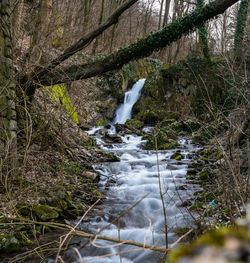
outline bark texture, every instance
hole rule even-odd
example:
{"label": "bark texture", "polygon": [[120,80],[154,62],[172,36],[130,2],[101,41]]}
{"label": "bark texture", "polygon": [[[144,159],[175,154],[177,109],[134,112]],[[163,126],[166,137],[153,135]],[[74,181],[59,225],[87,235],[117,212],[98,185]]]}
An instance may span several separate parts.
{"label": "bark texture", "polygon": [[[128,0],[124,3],[113,12],[110,17],[97,28],[85,36],[84,36],[77,42],[73,45],[68,48],[59,56],[55,59],[49,63],[49,66],[45,68],[37,67],[33,70],[33,72],[30,76],[26,76],[21,79],[21,83],[25,85],[25,82],[29,81],[30,83],[35,79],[39,79],[41,78],[50,71],[67,59],[76,53],[81,50],[89,44],[97,37],[103,33],[106,29],[115,24],[118,22],[118,18],[131,6],[139,0]],[[29,87],[27,91],[27,95],[29,96],[33,96],[34,92],[33,93],[34,87],[31,83],[31,85],[33,87]]]}
{"label": "bark texture", "polygon": [[8,153],[13,151],[16,146],[16,138],[17,124],[16,120],[15,99],[15,85],[13,73],[12,43],[11,36],[11,25],[10,18],[9,1],[4,0],[0,2],[0,62],[0,159]]}
{"label": "bark texture", "polygon": [[178,19],[161,30],[147,36],[128,46],[108,55],[102,59],[98,59],[94,62],[75,66],[60,68],[41,77],[36,80],[40,85],[52,85],[65,82],[89,78],[112,70],[121,68],[125,64],[132,60],[137,59],[151,55],[153,51],[156,51],[166,46],[179,39],[183,36],[191,32],[196,28],[200,27],[206,21],[213,18],[222,13],[228,8],[240,0],[217,0],[206,5],[202,8],[194,11],[183,17]]}

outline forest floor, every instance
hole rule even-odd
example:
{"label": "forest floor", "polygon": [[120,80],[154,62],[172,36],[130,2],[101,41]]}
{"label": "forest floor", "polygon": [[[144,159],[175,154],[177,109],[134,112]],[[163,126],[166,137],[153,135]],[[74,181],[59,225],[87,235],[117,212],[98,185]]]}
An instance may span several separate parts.
{"label": "forest floor", "polygon": [[[77,83],[68,91],[78,113],[78,124],[74,121],[63,105],[55,101],[44,91],[39,91],[36,95],[34,107],[20,136],[20,147],[18,159],[20,164],[17,176],[8,175],[0,188],[0,227],[1,231],[0,240],[0,262],[13,262],[10,258],[14,259],[17,253],[38,254],[43,257],[43,245],[48,244],[51,249],[60,246],[60,237],[68,231],[66,226],[63,230],[54,230],[53,223],[58,222],[66,225],[72,220],[79,219],[97,200],[105,198],[105,194],[101,192],[98,187],[99,177],[92,168],[94,164],[106,161],[120,161],[113,155],[104,153],[97,147],[95,139],[87,135],[86,130],[95,124],[101,125],[105,123],[103,116],[107,116],[112,119],[118,100],[109,94],[103,95],[110,88],[104,78],[96,78]],[[196,235],[201,234],[211,228],[234,224],[238,218],[244,216],[249,190],[249,139],[250,135],[249,122],[249,103],[234,109],[226,119],[219,123],[223,129],[211,139],[205,143],[202,151],[189,169],[187,180],[190,181],[194,180],[200,183],[204,190],[196,195],[195,203],[185,205],[200,214],[200,224]],[[195,132],[190,131],[185,135],[192,136],[195,142],[200,143],[205,130],[209,131],[216,122],[204,124],[199,120],[195,120],[201,128]],[[172,125],[176,127],[185,127],[185,129],[178,131],[182,135],[186,132],[185,121],[194,120],[193,116],[182,116]],[[165,132],[163,122],[155,126],[156,133]],[[132,128],[127,132],[141,134],[140,130]],[[102,83],[101,90],[98,83]]]}

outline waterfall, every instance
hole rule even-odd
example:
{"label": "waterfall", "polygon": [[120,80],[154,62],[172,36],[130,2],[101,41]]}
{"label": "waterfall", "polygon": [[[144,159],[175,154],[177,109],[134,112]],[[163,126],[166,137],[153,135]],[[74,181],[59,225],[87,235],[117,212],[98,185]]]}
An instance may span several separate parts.
{"label": "waterfall", "polygon": [[126,120],[131,118],[131,114],[133,106],[137,101],[139,98],[141,94],[141,91],[144,85],[146,79],[140,79],[133,85],[132,89],[126,92],[125,95],[124,99],[124,103],[120,105],[121,106],[117,109],[115,118],[114,123],[124,124],[126,121]]}

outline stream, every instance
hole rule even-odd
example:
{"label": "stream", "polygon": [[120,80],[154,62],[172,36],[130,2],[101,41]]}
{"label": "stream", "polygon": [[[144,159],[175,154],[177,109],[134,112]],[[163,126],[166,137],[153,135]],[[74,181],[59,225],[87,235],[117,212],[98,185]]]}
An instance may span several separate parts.
{"label": "stream", "polygon": [[[120,214],[125,211],[143,197],[148,195],[130,211],[120,218],[119,224],[113,224],[99,234],[106,236],[126,240],[130,240],[165,248],[164,218],[159,189],[159,183],[158,170],[161,178],[161,185],[164,195],[168,226],[168,244],[170,248],[179,237],[174,232],[180,228],[192,227],[194,224],[194,219],[195,215],[191,215],[187,208],[183,207],[182,203],[193,198],[194,192],[200,190],[199,186],[186,181],[188,163],[192,163],[192,158],[198,148],[187,139],[180,139],[178,149],[185,158],[180,161],[170,159],[171,156],[177,149],[165,151],[158,151],[158,162],[157,160],[157,151],[148,151],[141,149],[144,142],[140,136],[132,135],[126,135],[122,136],[122,144],[104,145],[99,136],[100,136],[102,129],[97,130],[93,129],[100,145],[101,149],[107,152],[111,152],[119,156],[121,161],[117,163],[104,163],[95,169],[101,176],[100,183],[104,189],[107,184],[107,178],[111,178],[114,183],[110,185],[104,202],[102,211],[88,225],[83,227],[83,229],[95,233],[115,219]],[[107,263],[115,263],[120,262],[120,256],[115,254],[119,251],[129,251],[134,249],[136,251],[122,254],[122,263],[156,263],[161,261],[158,253],[141,249],[127,245],[117,246],[113,247],[111,242],[100,240],[96,240],[94,245],[89,245],[80,251],[82,256],[82,262]],[[113,256],[95,259],[95,256],[114,254]]]}
{"label": "stream", "polygon": [[[102,151],[114,154],[120,158],[120,162],[112,162],[102,163],[93,167],[100,176],[100,185],[105,195],[105,200],[94,211],[94,216],[80,225],[79,229],[86,232],[123,240],[129,240],[159,247],[166,247],[166,238],[162,200],[160,195],[159,180],[163,195],[167,218],[167,233],[168,247],[173,248],[178,237],[176,231],[181,228],[188,228],[195,227],[195,216],[182,203],[192,200],[195,192],[201,190],[199,185],[192,183],[186,179],[188,167],[199,148],[187,138],[179,138],[180,146],[172,150],[156,151],[142,149],[145,142],[141,136],[130,134],[117,134],[114,124],[108,130],[103,127],[95,127],[87,132],[96,138],[98,146]],[[153,251],[130,245],[113,243],[108,241],[98,239],[89,243],[85,238],[80,238],[80,245],[76,248],[69,250],[68,254],[70,259],[64,261],[68,262],[117,263],[161,263],[162,253]],[[145,81],[143,78],[137,82],[130,91],[126,92],[124,102],[117,110],[114,123],[125,123],[131,116],[132,107],[139,97]],[[106,143],[101,139],[105,133],[116,134],[121,137],[123,143]],[[171,157],[178,149],[185,158],[181,160],[170,159]],[[145,127],[143,131],[149,133],[153,131],[153,127]],[[123,215],[116,222],[111,224],[119,215]],[[142,201],[135,205],[140,200]]]}
{"label": "stream", "polygon": [[[200,186],[186,181],[188,167],[199,148],[191,143],[190,139],[184,138],[179,139],[179,147],[172,150],[162,151],[144,150],[143,145],[145,142],[141,136],[133,135],[121,134],[122,143],[110,144],[105,143],[102,139],[103,133],[116,134],[115,126],[111,125],[110,129],[106,130],[102,127],[96,127],[91,129],[88,133],[96,137],[97,143],[102,150],[116,155],[120,158],[120,162],[110,163],[103,163],[95,167],[97,173],[100,174],[100,183],[103,190],[108,188],[105,200],[102,205],[102,209],[96,211],[95,216],[89,223],[85,223],[80,226],[80,229],[94,234],[109,224],[110,226],[97,234],[109,237],[116,238],[123,240],[131,240],[145,244],[160,247],[166,247],[165,240],[164,216],[162,202],[159,187],[159,177],[164,198],[164,204],[166,208],[168,231],[167,230],[168,247],[172,247],[178,238],[176,231],[181,228],[188,228],[194,226],[194,220],[196,215],[190,213],[182,204],[194,197],[194,192],[200,190]],[[120,246],[111,242],[102,240],[95,240],[92,244],[88,244],[78,252],[79,262],[108,263],[115,263],[119,262],[126,263],[156,263],[161,262],[161,254],[133,246],[124,244]],[[137,82],[130,91],[125,94],[124,102],[117,110],[114,123],[124,123],[131,115],[132,107],[139,97],[145,81],[145,78]],[[170,158],[175,151],[179,149],[184,158],[178,161]],[[110,224],[117,216],[121,215],[124,211],[127,211],[117,222]],[[143,130],[148,133],[154,129],[151,127],[147,127]],[[139,200],[141,200],[135,207],[134,204]],[[133,207],[130,211],[126,210]]]}

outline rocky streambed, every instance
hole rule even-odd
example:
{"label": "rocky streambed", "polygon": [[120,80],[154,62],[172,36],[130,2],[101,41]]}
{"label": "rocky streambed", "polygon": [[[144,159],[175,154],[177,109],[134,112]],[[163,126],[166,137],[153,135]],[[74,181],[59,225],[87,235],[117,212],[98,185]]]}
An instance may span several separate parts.
{"label": "rocky streambed", "polygon": [[[201,190],[199,184],[186,180],[188,167],[192,163],[197,152],[200,148],[192,143],[188,138],[182,138],[178,140],[178,147],[170,150],[145,150],[145,141],[142,136],[131,134],[116,135],[122,140],[118,143],[105,143],[102,139],[104,132],[103,128],[94,128],[89,133],[94,135],[102,151],[114,154],[119,157],[120,162],[105,162],[95,166],[95,170],[100,176],[100,181],[101,187],[106,193],[106,197],[102,205],[102,209],[97,211],[91,221],[80,225],[80,229],[86,232],[97,233],[105,236],[122,240],[128,240],[158,247],[166,247],[165,241],[167,235],[168,247],[174,246],[175,242],[178,238],[178,230],[189,229],[195,226],[195,222],[197,215],[185,207],[186,204],[192,205],[194,198],[194,193]],[[75,248],[79,251],[79,254],[72,252],[75,256],[75,260],[82,262],[118,262],[122,257],[122,262],[130,263],[149,262],[161,262],[161,254],[149,250],[145,251],[126,244],[118,246],[108,241],[99,240],[89,243],[83,238]],[[160,187],[163,194],[164,206],[166,210],[167,232],[164,226],[165,221],[164,216],[162,200],[160,194]],[[109,138],[114,134],[114,126],[108,130]],[[150,134],[151,128],[145,128],[144,133]],[[120,214],[124,215],[118,219],[114,221]],[[103,227],[104,231],[100,231]]]}

